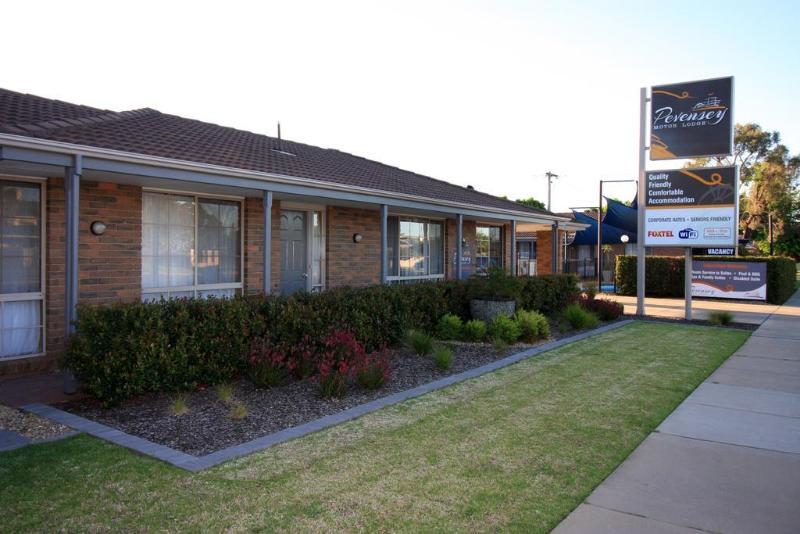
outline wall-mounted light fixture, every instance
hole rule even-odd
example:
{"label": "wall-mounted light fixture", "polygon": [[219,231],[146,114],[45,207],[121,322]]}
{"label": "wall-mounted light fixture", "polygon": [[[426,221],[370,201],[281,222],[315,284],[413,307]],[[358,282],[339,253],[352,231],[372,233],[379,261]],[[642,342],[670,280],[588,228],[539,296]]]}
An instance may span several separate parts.
{"label": "wall-mounted light fixture", "polygon": [[355,243],[359,243],[361,242],[363,238],[362,234],[358,233],[355,233],[353,236],[353,242]]}
{"label": "wall-mounted light fixture", "polygon": [[627,244],[629,241],[629,236],[625,234],[623,234],[620,238],[620,239],[622,243]]}
{"label": "wall-mounted light fixture", "polygon": [[107,231],[107,226],[104,222],[100,221],[95,221],[91,223],[90,228],[91,232],[95,235],[102,235]]}
{"label": "wall-mounted light fixture", "polygon": [[469,243],[468,242],[467,238],[463,238],[462,241],[462,245],[465,246]]}

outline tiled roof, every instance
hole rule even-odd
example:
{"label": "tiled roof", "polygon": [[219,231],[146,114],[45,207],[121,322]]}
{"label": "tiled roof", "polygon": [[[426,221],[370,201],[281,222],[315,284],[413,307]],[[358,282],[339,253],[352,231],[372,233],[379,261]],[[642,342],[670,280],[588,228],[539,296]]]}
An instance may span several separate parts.
{"label": "tiled roof", "polygon": [[149,108],[122,112],[103,110],[0,89],[0,132],[152,156],[316,180],[331,183],[396,193],[409,194],[431,199],[537,214],[550,214],[546,211],[521,205],[515,202],[394,167],[334,149],[326,149],[163,113]]}

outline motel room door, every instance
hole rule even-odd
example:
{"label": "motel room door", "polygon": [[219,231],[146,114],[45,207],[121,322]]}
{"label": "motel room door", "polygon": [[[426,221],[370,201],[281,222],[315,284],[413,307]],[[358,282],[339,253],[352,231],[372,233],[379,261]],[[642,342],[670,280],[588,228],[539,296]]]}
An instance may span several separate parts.
{"label": "motel room door", "polygon": [[307,290],[308,285],[307,256],[307,212],[302,211],[282,210],[280,216],[280,246],[281,254],[280,263],[281,267],[280,274],[280,294],[285,295]]}

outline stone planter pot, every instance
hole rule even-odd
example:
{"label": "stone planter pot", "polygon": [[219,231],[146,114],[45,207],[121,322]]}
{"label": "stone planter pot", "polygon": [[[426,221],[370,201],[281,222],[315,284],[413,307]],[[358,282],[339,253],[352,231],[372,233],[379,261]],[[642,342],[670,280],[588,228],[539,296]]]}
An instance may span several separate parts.
{"label": "stone planter pot", "polygon": [[499,315],[510,315],[514,314],[516,304],[514,300],[498,300],[472,299],[470,302],[470,310],[473,318],[487,322],[491,322],[493,318]]}

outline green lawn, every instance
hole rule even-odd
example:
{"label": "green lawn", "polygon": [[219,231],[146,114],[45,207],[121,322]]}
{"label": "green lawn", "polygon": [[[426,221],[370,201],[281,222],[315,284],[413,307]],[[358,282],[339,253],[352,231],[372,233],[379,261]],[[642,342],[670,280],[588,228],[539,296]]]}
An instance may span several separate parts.
{"label": "green lawn", "polygon": [[641,322],[555,350],[545,355],[227,464],[203,473],[190,474],[86,436],[0,454],[0,530],[22,531],[153,530],[321,530],[548,531],[581,502],[699,383],[744,342],[748,333],[735,330]]}

